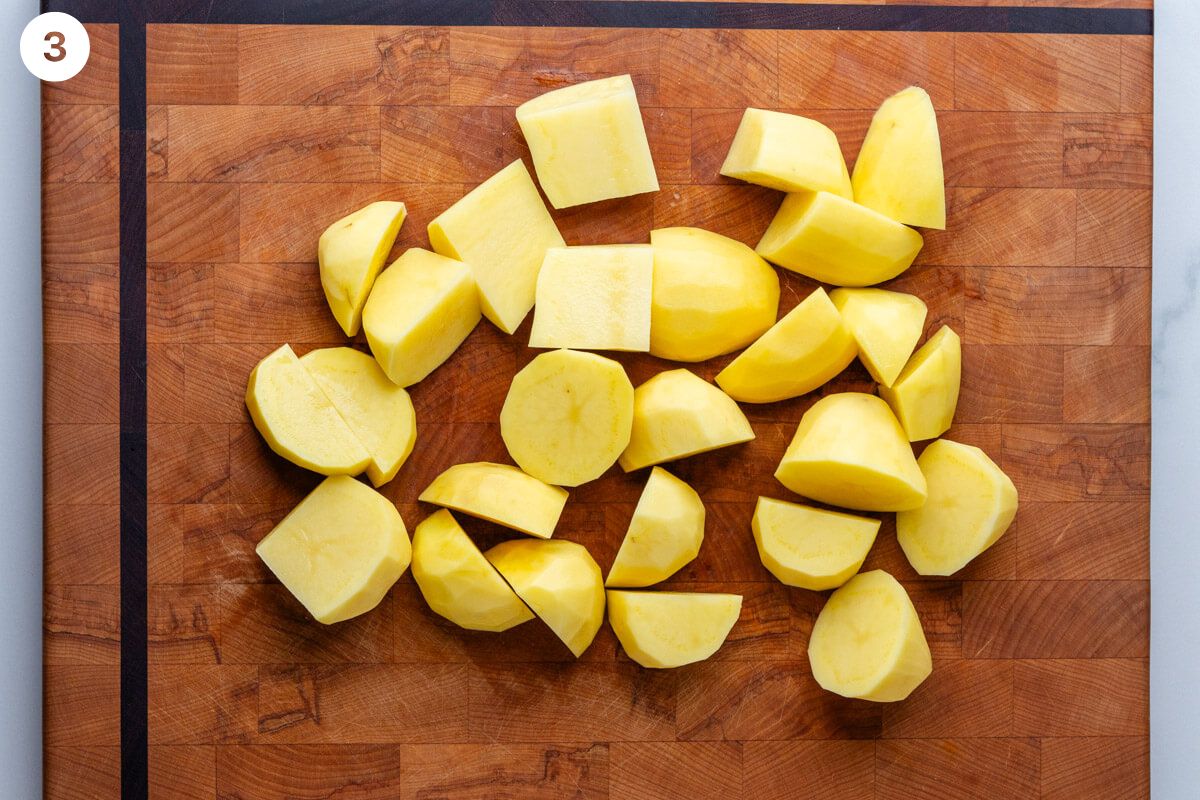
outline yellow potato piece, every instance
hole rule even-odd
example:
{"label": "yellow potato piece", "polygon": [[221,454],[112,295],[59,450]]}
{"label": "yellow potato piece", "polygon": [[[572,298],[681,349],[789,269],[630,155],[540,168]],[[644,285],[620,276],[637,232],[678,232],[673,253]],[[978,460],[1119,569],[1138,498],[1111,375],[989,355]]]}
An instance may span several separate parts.
{"label": "yellow potato piece", "polygon": [[580,656],[592,642],[603,621],[605,597],[600,568],[583,545],[563,540],[522,539],[503,542],[488,550],[485,555],[522,600],[543,620],[576,657]]}
{"label": "yellow potato piece", "polygon": [[418,248],[408,250],[380,275],[364,309],[363,316],[365,333],[373,353],[388,377],[396,384],[403,387],[419,382],[449,358],[481,319],[478,293],[468,267],[461,262]]}
{"label": "yellow potato piece", "polygon": [[880,394],[891,406],[911,442],[938,437],[951,427],[958,400],[961,380],[961,344],[956,332],[944,325],[913,355],[891,387],[880,387]]}
{"label": "yellow potato piece", "polygon": [[740,616],[742,596],[733,594],[608,590],[609,621],[626,654],[635,662],[646,668],[675,668],[707,659],[720,648]]}
{"label": "yellow potato piece", "polygon": [[767,569],[784,584],[820,592],[841,586],[859,570],[874,542],[881,524],[880,520],[820,509],[760,496],[752,520],[752,529],[760,558]]}
{"label": "yellow potato piece", "polygon": [[406,206],[401,202],[380,201],[372,203],[333,223],[321,235],[318,245],[318,259],[322,288],[333,315],[347,336],[355,336],[359,332],[362,310],[374,282],[406,217]]}
{"label": "yellow potato piece", "polygon": [[650,343],[651,319],[651,293],[653,277],[653,251],[648,245],[600,245],[553,248],[548,250],[537,280],[537,298],[529,345],[534,348],[567,348],[597,350],[648,351]]}
{"label": "yellow potato piece", "polygon": [[534,305],[537,276],[548,247],[562,247],[565,243],[522,161],[518,159],[481,184],[429,223],[428,234],[432,249],[439,254],[466,262],[478,287],[483,315],[505,333],[513,333]]}
{"label": "yellow potato piece", "polygon": [[280,522],[256,547],[256,552],[270,570],[318,622],[329,624],[355,617],[375,607],[410,564],[411,546],[403,521],[395,506],[378,492],[348,476],[335,476],[325,479]]}
{"label": "yellow potato piece", "polygon": [[300,362],[332,403],[345,423],[370,454],[366,472],[373,485],[377,487],[393,479],[413,450],[416,438],[416,424],[414,408],[406,390],[391,382],[371,355],[348,347],[312,350],[301,358]]}
{"label": "yellow potato piece", "polygon": [[852,179],[854,200],[897,221],[910,225],[939,229],[945,229],[945,192],[940,140],[935,111],[928,95],[921,87],[911,86],[888,98],[875,113],[856,162]]}
{"label": "yellow potato piece", "polygon": [[625,472],[753,440],[754,433],[748,420],[734,401],[718,388],[685,369],[678,369],[660,373],[640,385],[634,393],[632,430],[628,446],[620,456],[620,465]]}
{"label": "yellow potato piece", "polygon": [[926,500],[926,484],[903,431],[887,404],[876,396],[859,393],[838,393],[819,399],[804,415],[775,475],[783,485],[797,493],[818,501],[847,508],[871,511],[896,511],[917,508]]}
{"label": "yellow potato piece", "polygon": [[843,323],[841,316],[823,288],[818,288],[780,320],[716,376],[716,382],[731,397],[741,402],[768,403],[799,396],[822,386],[846,368],[858,353],[855,341]]}
{"label": "yellow potato piece", "polygon": [[413,576],[425,600],[434,612],[466,629],[493,632],[503,631],[534,618],[533,614],[488,561],[449,512],[442,508],[419,524],[414,531],[412,543],[412,566]]}
{"label": "yellow potato piece", "polygon": [[705,508],[698,494],[688,484],[656,466],[651,472],[605,582],[607,587],[645,587],[666,579],[697,556],[704,536]]}
{"label": "yellow potato piece", "polygon": [[371,459],[371,455],[343,420],[332,403],[289,346],[285,344],[261,360],[249,376],[245,401],[255,426],[274,452],[295,464],[325,475],[345,474],[354,476],[366,469]]}
{"label": "yellow potato piece", "polygon": [[832,130],[817,121],[796,115],[747,107],[721,170],[720,174],[786,192],[801,191],[827,191],[853,200],[850,177],[836,136]]}
{"label": "yellow potato piece", "polygon": [[539,355],[514,376],[500,414],[501,434],[510,455],[525,472],[547,483],[563,486],[576,486],[599,477],[616,461],[630,440],[634,411],[634,390],[622,366],[617,362],[599,355],[569,350],[557,350]]}
{"label": "yellow potato piece", "polygon": [[1016,514],[1018,503],[1017,491],[1010,478],[979,448],[939,438],[928,446],[917,461],[928,485],[928,499],[921,508],[896,514],[897,540],[917,574],[945,576],[956,572],[996,542],[1011,524]]}
{"label": "yellow potato piece", "polygon": [[551,204],[559,209],[597,201],[659,190],[658,183],[632,79],[628,74],[571,85],[548,92],[526,102],[516,109],[516,117],[530,151],[538,179]]}
{"label": "yellow potato piece", "polygon": [[449,508],[541,538],[548,538],[552,536],[568,497],[568,492],[560,487],[547,484],[510,465],[482,462],[456,464],[438,475],[420,495],[419,500]]}
{"label": "yellow potato piece", "polygon": [[734,351],[749,344],[774,324],[778,311],[780,284],[775,270],[749,247],[741,242],[698,228],[674,227],[651,230],[654,261],[649,352],[659,357],[680,361],[696,362]]}
{"label": "yellow potato piece", "polygon": [[923,331],[927,308],[923,301],[913,295],[872,288],[840,288],[832,291],[829,296],[841,315],[843,322],[856,341],[860,360],[876,382],[886,386],[893,384],[911,355]]}
{"label": "yellow potato piece", "polygon": [[931,654],[917,613],[903,586],[882,569],[856,575],[831,595],[814,624],[808,647],[808,655],[814,678],[826,690],[847,697],[882,702],[904,700],[932,671]]}
{"label": "yellow potato piece", "polygon": [[788,194],[755,249],[764,258],[778,265],[821,282],[842,286],[868,286],[896,277],[910,266],[924,243],[918,232],[866,207],[829,192],[801,192]]}

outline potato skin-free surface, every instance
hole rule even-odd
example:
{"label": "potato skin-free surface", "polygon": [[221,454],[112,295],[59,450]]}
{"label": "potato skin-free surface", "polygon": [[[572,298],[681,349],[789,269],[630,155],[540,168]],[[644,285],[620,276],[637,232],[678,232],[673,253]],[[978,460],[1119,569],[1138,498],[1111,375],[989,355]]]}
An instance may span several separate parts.
{"label": "potato skin-free surface", "polygon": [[873,545],[880,526],[880,520],[806,506],[760,496],[752,520],[752,530],[760,558],[767,570],[784,584],[815,591],[823,591],[841,586],[858,571]]}
{"label": "potato skin-free surface", "polygon": [[606,579],[606,587],[645,587],[664,580],[695,558],[699,552],[704,536],[705,508],[698,494],[687,484],[662,468],[653,467]]}
{"label": "potato skin-free surface", "polygon": [[733,594],[608,590],[609,621],[626,654],[643,667],[660,669],[678,667],[707,659],[718,650],[739,618],[743,597]]}
{"label": "potato skin-free surface", "polygon": [[951,427],[957,406],[961,381],[961,345],[959,336],[945,324],[914,354],[891,386],[880,387],[880,395],[891,406],[911,442],[939,437]]}
{"label": "potato skin-free surface", "polygon": [[874,288],[838,288],[829,293],[829,297],[841,315],[843,323],[854,338],[857,345],[859,358],[875,381],[884,386],[892,385],[908,361],[922,334],[928,309],[921,299],[913,295]]}
{"label": "potato skin-free surface", "polygon": [[421,494],[419,500],[459,511],[541,538],[551,538],[567,500],[568,492],[560,487],[549,485],[509,465],[484,462],[475,462],[451,466],[435,478]]}
{"label": "potato skin-free surface", "polygon": [[724,175],[782,191],[827,191],[853,200],[850,176],[835,133],[820,122],[796,115],[754,108],[746,108],[720,173]]}
{"label": "potato skin-free surface", "polygon": [[322,234],[318,243],[318,263],[323,291],[334,317],[347,336],[353,337],[359,332],[362,310],[376,278],[407,215],[405,203],[390,201],[378,201],[370,204],[331,224]]}

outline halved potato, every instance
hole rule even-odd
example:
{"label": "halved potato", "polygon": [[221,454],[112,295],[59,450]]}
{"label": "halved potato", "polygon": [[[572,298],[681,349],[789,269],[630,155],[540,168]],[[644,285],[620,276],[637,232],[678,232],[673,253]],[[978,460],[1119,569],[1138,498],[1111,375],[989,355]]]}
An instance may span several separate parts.
{"label": "halved potato", "polygon": [[793,438],[775,474],[776,478],[792,491],[821,502],[853,509],[873,511],[895,511],[917,508],[926,501],[926,485],[907,438],[887,404],[876,396],[859,393],[840,393],[826,396],[817,402],[804,414]]}
{"label": "halved potato", "polygon": [[906,698],[932,671],[931,656],[919,617],[905,589],[889,574],[880,569],[856,575],[831,595],[814,624],[808,646],[808,655],[814,678],[824,689],[843,696],[881,702],[897,701]]}
{"label": "halved potato", "polygon": [[609,587],[645,587],[666,579],[697,556],[704,536],[705,510],[699,495],[687,484],[663,469],[654,467],[642,493],[605,583]]}
{"label": "halved potato", "polygon": [[285,344],[263,359],[251,372],[247,385],[246,404],[255,426],[274,452],[298,465],[322,474],[357,474],[366,469],[371,460],[371,455],[347,425],[329,399],[289,346]]}
{"label": "halved potato", "polygon": [[938,437],[951,427],[959,395],[961,379],[961,346],[959,336],[945,324],[914,354],[891,386],[880,388],[880,394],[891,406],[911,442]]}
{"label": "halved potato", "polygon": [[560,487],[547,484],[510,465],[483,462],[455,464],[437,476],[421,494],[419,500],[443,506],[541,538],[548,538],[552,536],[568,497],[568,492]]}
{"label": "halved potato", "polygon": [[913,568],[921,575],[952,575],[996,542],[1011,524],[1016,514],[1018,502],[1017,491],[1010,478],[979,448],[939,438],[928,446],[917,461],[928,485],[928,498],[921,508],[898,513],[896,521],[898,542]]}
{"label": "halved potato", "polygon": [[839,311],[844,325],[855,339],[860,360],[876,382],[884,386],[891,386],[906,364],[922,334],[928,309],[921,299],[912,295],[875,288],[837,288],[830,293],[830,299]]}
{"label": "halved potato", "polygon": [[856,344],[843,322],[838,311],[823,288],[819,287],[748,348],[740,354],[716,376],[716,382],[731,397],[741,402],[768,403],[799,396],[820,387],[846,368],[858,352]]}
{"label": "halved potato", "polygon": [[685,369],[678,369],[660,373],[640,385],[634,393],[632,430],[628,446],[620,456],[620,465],[625,472],[752,440],[754,433],[748,420],[734,401],[718,388]]}
{"label": "halved potato", "polygon": [[816,591],[822,591],[840,586],[856,573],[862,565],[875,539],[881,523],[875,519],[815,508],[765,497],[759,497],[752,521],[752,529],[760,558],[767,569],[784,584]]}
{"label": "halved potato", "polygon": [[503,631],[532,619],[534,615],[478,549],[448,510],[441,509],[420,523],[414,531],[412,543],[412,566],[413,576],[423,596],[433,611],[465,629],[495,632]]}
{"label": "halved potato", "polygon": [[355,336],[359,331],[362,311],[375,279],[383,264],[406,217],[406,207],[402,202],[381,201],[370,204],[331,224],[321,235],[318,245],[318,263],[323,291],[335,318],[347,336]]}
{"label": "halved potato", "polygon": [[520,539],[499,543],[485,553],[486,558],[500,573],[517,594],[551,629],[578,658],[591,643],[604,620],[605,596],[601,571],[585,547],[577,543],[564,540]]}
{"label": "halved potato", "polygon": [[325,479],[280,522],[256,547],[256,552],[272,572],[318,622],[329,624],[352,618],[374,608],[408,567],[412,548],[402,519],[395,506],[378,492],[348,476],[335,476]]}
{"label": "halved potato", "polygon": [[413,450],[416,438],[416,424],[414,408],[406,390],[391,382],[371,355],[348,347],[314,349],[299,359],[332,403],[346,424],[370,454],[371,459],[365,470],[374,486],[378,487],[394,478]]}
{"label": "halved potato", "polygon": [[707,659],[719,649],[740,616],[742,596],[733,594],[608,590],[609,621],[626,654],[635,662],[646,668],[673,668]]}
{"label": "halved potato", "polygon": [[599,477],[615,462],[629,442],[634,412],[634,390],[619,362],[595,354],[568,350],[557,350],[539,355],[514,376],[500,414],[501,435],[512,458],[527,473],[547,483],[565,486],[576,486]]}

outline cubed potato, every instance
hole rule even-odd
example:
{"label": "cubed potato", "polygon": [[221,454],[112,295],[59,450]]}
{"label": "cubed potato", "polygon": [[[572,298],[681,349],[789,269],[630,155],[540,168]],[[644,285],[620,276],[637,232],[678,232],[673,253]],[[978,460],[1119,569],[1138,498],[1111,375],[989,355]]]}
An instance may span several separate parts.
{"label": "cubed potato", "polygon": [[740,616],[742,596],[734,594],[608,590],[609,621],[626,654],[635,662],[646,668],[674,668],[708,659],[720,648]]}
{"label": "cubed potato", "polygon": [[755,250],[768,261],[819,281],[839,286],[868,286],[896,277],[910,266],[924,243],[918,232],[866,207],[829,192],[801,192],[787,195]]}
{"label": "cubed potato", "polygon": [[799,396],[822,386],[846,368],[858,352],[856,344],[826,292],[820,286],[724,368],[716,377],[717,384],[734,399],[742,402],[767,403]]}
{"label": "cubed potato", "polygon": [[646,587],[664,580],[697,557],[704,536],[705,509],[700,497],[688,484],[661,468],[654,467],[644,488],[605,582],[606,587]]}
{"label": "cubed potato", "polygon": [[817,401],[804,415],[775,475],[782,484],[796,493],[821,502],[852,509],[871,511],[896,511],[917,508],[926,501],[926,483],[902,429],[886,403],[874,395],[850,392],[829,395]]}
{"label": "cubed potato", "polygon": [[374,282],[406,217],[406,207],[402,202],[380,201],[372,203],[333,223],[320,236],[318,246],[318,263],[323,291],[334,317],[347,336],[355,336],[359,332],[362,310]]}
{"label": "cubed potato", "polygon": [[372,355],[347,347],[312,350],[299,360],[335,407],[342,419],[371,455],[365,471],[375,487],[393,479],[413,450],[416,438],[416,424],[414,408],[407,391],[390,381]]}
{"label": "cubed potato", "polygon": [[917,461],[927,482],[928,498],[921,508],[897,513],[897,540],[915,571],[922,575],[946,576],[956,572],[996,542],[1011,524],[1016,514],[1018,503],[1017,491],[1010,478],[979,448],[939,438],[928,446]]}
{"label": "cubed potato", "polygon": [[274,452],[295,464],[325,475],[355,475],[366,469],[372,456],[343,420],[331,401],[288,345],[284,344],[257,364],[249,376],[245,401],[255,426]]}
{"label": "cubed potato", "polygon": [[754,438],[754,433],[745,415],[733,400],[718,388],[685,369],[678,369],[659,373],[636,388],[634,395],[632,430],[628,446],[620,456],[620,465],[626,472],[749,441]]}
{"label": "cubed potato", "polygon": [[563,540],[520,539],[500,543],[486,552],[486,557],[518,595],[578,658],[592,642],[603,621],[605,604],[605,594],[600,569],[585,547],[577,543]]}
{"label": "cubed potato", "polygon": [[904,587],[885,571],[874,570],[855,576],[831,595],[814,623],[808,646],[808,655],[814,678],[826,690],[847,697],[882,702],[904,700],[932,671],[931,656],[919,617]]}
{"label": "cubed potato", "polygon": [[513,333],[534,305],[537,277],[547,249],[561,246],[565,243],[522,161],[518,159],[478,186],[429,223],[428,236],[434,252],[466,262],[478,287],[482,313],[504,333]]}
{"label": "cubed potato", "polygon": [[765,567],[784,584],[820,592],[841,586],[859,570],[876,538],[881,522],[875,519],[815,508],[765,497],[759,497],[752,520],[752,529],[760,558]]}
{"label": "cubed potato", "polygon": [[880,394],[891,406],[910,440],[914,442],[938,437],[951,427],[958,400],[961,380],[961,346],[959,336],[945,324],[912,356],[891,387],[880,387]]}
{"label": "cubed potato", "polygon": [[538,179],[550,203],[559,209],[602,200],[655,191],[659,188],[633,82],[629,75],[621,75],[568,86],[548,92],[526,102],[516,109],[516,118],[528,145]]}
{"label": "cubed potato", "polygon": [[333,476],[324,480],[260,541],[255,550],[269,569],[319,623],[331,624],[357,616],[374,608],[408,567],[412,551],[403,519],[391,501],[369,487],[348,476]]}
{"label": "cubed potato", "polygon": [[653,252],[648,245],[600,245],[551,248],[547,252],[538,277],[535,312],[529,344],[532,348],[571,348],[585,350],[647,351],[650,347]]}
{"label": "cubed potato", "polygon": [[412,566],[413,576],[424,598],[433,611],[461,627],[472,630],[498,632],[506,630],[534,618],[532,613],[479,550],[448,510],[441,509],[422,521],[414,531],[412,542]]}
{"label": "cubed potato", "polygon": [[850,176],[836,136],[832,130],[815,120],[791,114],[747,107],[721,170],[720,174],[786,192],[803,191],[826,191],[853,200]]}
{"label": "cubed potato", "polygon": [[541,538],[548,538],[552,536],[568,497],[568,492],[560,487],[547,484],[510,465],[482,462],[455,464],[437,476],[421,494],[419,500],[449,508]]}
{"label": "cubed potato", "polygon": [[911,86],[885,100],[874,116],[855,164],[852,180],[854,200],[897,221],[910,225],[938,229],[945,229],[945,193],[940,139],[935,111],[927,93],[919,87]]}
{"label": "cubed potato", "polygon": [[841,314],[843,322],[856,341],[860,360],[876,382],[884,386],[891,386],[907,362],[922,334],[928,309],[921,299],[913,295],[873,288],[839,288],[830,292],[830,298]]}
{"label": "cubed potato", "polygon": [[658,357],[687,362],[701,361],[745,347],[774,324],[778,311],[781,284],[775,270],[748,246],[730,238],[698,228],[676,227],[651,230],[654,261],[649,351]]}
{"label": "cubed potato", "polygon": [[396,384],[403,387],[419,382],[449,358],[475,327],[481,318],[478,291],[467,266],[461,262],[418,248],[408,250],[379,276],[363,311],[364,329],[371,349],[387,376]]}
{"label": "cubed potato", "polygon": [[500,414],[501,434],[510,455],[525,472],[547,483],[571,487],[598,478],[616,461],[630,441],[634,410],[634,389],[619,362],[595,354],[569,350],[557,350],[539,355],[514,376]]}

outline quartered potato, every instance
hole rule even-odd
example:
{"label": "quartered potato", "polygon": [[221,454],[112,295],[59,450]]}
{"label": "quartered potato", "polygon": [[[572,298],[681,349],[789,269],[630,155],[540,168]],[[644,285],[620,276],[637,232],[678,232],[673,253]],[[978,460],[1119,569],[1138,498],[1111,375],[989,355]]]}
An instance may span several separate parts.
{"label": "quartered potato", "polygon": [[820,122],[796,115],[747,107],[721,170],[720,174],[786,192],[803,191],[827,191],[853,200],[850,176],[835,133]]}
{"label": "quartered potato", "polygon": [[442,506],[541,538],[548,538],[552,536],[568,497],[568,492],[560,487],[547,484],[510,465],[481,462],[453,465],[437,476],[421,494],[418,500]]}
{"label": "quartered potato", "polygon": [[704,537],[705,509],[699,495],[683,481],[661,468],[654,466],[605,582],[606,587],[645,587],[664,580],[696,557]]}
{"label": "quartered potato", "polygon": [[318,259],[322,288],[333,315],[347,336],[356,336],[360,327],[362,310],[376,278],[406,217],[406,206],[401,202],[381,201],[372,203],[333,223],[322,234],[318,243]]}
{"label": "quartered potato", "polygon": [[640,591],[608,590],[609,621],[626,654],[641,666],[651,668],[675,668],[707,659],[721,647],[740,615],[742,596],[732,594]]}
{"label": "quartered potato", "polygon": [[958,335],[947,326],[943,326],[914,354],[891,386],[881,386],[880,395],[890,404],[911,442],[938,437],[951,427],[959,396],[961,377],[961,345]]}
{"label": "quartered potato", "polygon": [[752,529],[760,558],[766,568],[784,584],[817,591],[835,588],[843,584],[859,570],[876,538],[881,522],[876,519],[816,508],[760,496],[752,520]]}

